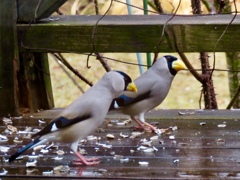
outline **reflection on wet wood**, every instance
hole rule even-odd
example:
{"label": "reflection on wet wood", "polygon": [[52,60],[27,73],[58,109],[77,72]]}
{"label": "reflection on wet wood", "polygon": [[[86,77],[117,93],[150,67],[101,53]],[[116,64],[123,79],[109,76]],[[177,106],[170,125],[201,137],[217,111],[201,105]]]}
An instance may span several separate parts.
{"label": "reflection on wet wood", "polygon": [[[122,122],[122,117],[117,118],[115,117],[108,120],[90,137],[86,140],[79,143],[79,148],[87,153],[86,156],[101,158],[101,164],[92,167],[80,166],[73,166],[72,161],[75,157],[68,147],[68,144],[60,144],[48,145],[48,148],[28,151],[18,160],[10,164],[4,161],[14,152],[19,148],[31,141],[29,134],[42,128],[49,119],[39,119],[41,115],[37,117],[26,117],[18,119],[5,119],[0,121],[0,177],[10,177],[27,178],[25,177],[63,179],[68,177],[73,178],[110,178],[147,179],[152,178],[156,179],[167,178],[174,179],[179,178],[220,178],[231,177],[238,178],[240,175],[239,171],[240,165],[240,146],[239,139],[240,133],[239,120],[232,116],[225,119],[210,119],[211,115],[206,117],[205,119],[201,118],[196,119],[196,114],[188,115],[178,115],[180,119],[177,118],[169,119],[170,115],[165,119],[162,117],[157,120],[161,115],[161,111],[157,111],[152,113],[148,118],[148,122],[159,122],[159,128],[168,129],[168,131],[158,136],[153,133],[148,133],[144,132],[135,138],[130,138],[133,131],[132,125],[136,125],[131,122],[125,125],[118,125],[117,122]],[[26,162],[36,162],[36,166],[30,167],[26,167]],[[222,112],[215,111],[212,116],[216,116]],[[15,132],[13,127],[17,127],[17,133]],[[111,134],[111,137],[106,137],[107,134]],[[234,112],[235,116],[240,113]]]}

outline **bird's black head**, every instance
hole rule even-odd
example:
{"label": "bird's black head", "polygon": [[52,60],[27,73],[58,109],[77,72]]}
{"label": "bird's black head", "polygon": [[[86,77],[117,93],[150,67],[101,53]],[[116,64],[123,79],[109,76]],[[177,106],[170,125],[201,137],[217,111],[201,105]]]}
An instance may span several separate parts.
{"label": "bird's black head", "polygon": [[174,77],[177,73],[177,71],[173,68],[172,64],[174,63],[172,62],[179,60],[175,57],[170,55],[165,55],[167,56],[163,56],[166,58],[168,66],[170,72]]}
{"label": "bird's black head", "polygon": [[131,78],[125,73],[121,71],[114,71],[120,74],[120,76],[121,74],[124,80],[124,91],[131,91],[136,93],[138,90],[135,84],[133,83]]}
{"label": "bird's black head", "polygon": [[116,69],[116,73],[117,72],[123,76],[125,84],[124,91],[126,91],[128,86],[132,81],[132,79],[125,73],[121,71],[117,71]]}

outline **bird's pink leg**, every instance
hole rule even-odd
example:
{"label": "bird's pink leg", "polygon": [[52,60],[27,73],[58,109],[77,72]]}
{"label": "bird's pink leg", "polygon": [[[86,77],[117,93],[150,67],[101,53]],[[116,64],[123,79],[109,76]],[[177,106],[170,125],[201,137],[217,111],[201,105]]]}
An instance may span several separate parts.
{"label": "bird's pink leg", "polygon": [[144,130],[144,124],[135,118],[133,117],[130,118],[138,124],[138,127],[134,127],[134,128],[142,130]]}
{"label": "bird's pink leg", "polygon": [[76,165],[84,165],[89,166],[98,165],[100,162],[101,161],[97,158],[86,158],[79,153],[78,152],[74,152],[74,154],[80,159],[74,160],[73,164]]}
{"label": "bird's pink leg", "polygon": [[158,131],[157,130],[157,128],[150,124],[146,122],[142,122],[133,117],[130,118],[135,121],[135,122],[140,126],[136,128],[141,129],[148,131],[149,131],[149,129],[153,131],[154,132]]}

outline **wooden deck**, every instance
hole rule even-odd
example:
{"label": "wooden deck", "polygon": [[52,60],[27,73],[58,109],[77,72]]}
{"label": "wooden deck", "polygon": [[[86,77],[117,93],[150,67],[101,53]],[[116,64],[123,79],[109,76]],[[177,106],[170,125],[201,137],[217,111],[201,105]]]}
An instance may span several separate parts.
{"label": "wooden deck", "polygon": [[[231,110],[227,111],[223,110],[214,111],[180,110],[183,115],[179,115],[178,110],[165,110],[153,111],[147,115],[148,122],[155,122],[159,123],[159,128],[168,129],[164,134],[151,138],[157,134],[145,132],[136,138],[125,137],[121,137],[120,133],[131,135],[133,131],[131,127],[134,123],[130,122],[125,125],[117,122],[122,122],[127,117],[121,116],[116,116],[105,122],[98,131],[92,134],[97,137],[97,141],[94,140],[81,143],[80,147],[87,151],[89,157],[99,157],[101,161],[100,165],[90,167],[82,166],[73,166],[71,162],[75,157],[70,151],[67,144],[56,144],[58,148],[49,148],[45,154],[38,152],[41,150],[35,150],[35,155],[39,155],[36,160],[37,162],[36,167],[27,168],[25,163],[31,161],[27,156],[10,164],[4,161],[12,153],[22,146],[30,141],[26,133],[22,132],[28,127],[36,128],[39,129],[44,126],[44,123],[39,122],[39,118],[47,121],[60,111],[58,109],[53,111],[46,111],[36,114],[31,117],[27,116],[20,119],[16,119],[12,118],[12,125],[18,128],[18,133],[12,133],[6,132],[7,126],[1,119],[0,124],[0,134],[8,137],[8,141],[0,142],[0,179],[4,178],[33,178],[64,179],[69,178],[73,179],[77,178],[92,179],[120,179],[124,178],[131,179],[168,179],[221,178],[240,178],[240,127],[239,123],[240,111],[236,110]],[[141,141],[148,141],[152,138],[149,149],[141,149]],[[60,155],[56,154],[56,150],[63,150],[66,154]],[[116,137],[113,139],[107,139],[106,134],[111,134]],[[30,149],[25,155],[33,155]],[[10,147],[9,151],[5,151],[4,147]],[[57,157],[62,158],[62,160],[52,159]],[[58,165],[60,170],[55,170]],[[109,145],[104,148],[103,145]]]}

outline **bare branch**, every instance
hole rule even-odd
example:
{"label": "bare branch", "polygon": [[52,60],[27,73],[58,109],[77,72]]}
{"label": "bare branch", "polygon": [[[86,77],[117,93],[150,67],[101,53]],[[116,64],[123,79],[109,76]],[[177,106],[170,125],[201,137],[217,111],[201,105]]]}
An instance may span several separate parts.
{"label": "bare branch", "polygon": [[60,61],[71,71],[78,77],[83,81],[89,85],[89,86],[93,86],[92,82],[89,81],[83,76],[75,69],[73,68],[63,56],[61,53],[52,53],[54,57],[55,57]]}
{"label": "bare branch", "polygon": [[58,59],[59,58],[57,58],[52,54],[51,54],[54,58],[56,62],[67,75],[70,79],[77,87],[83,94],[84,92],[84,91],[80,85],[79,87],[79,85],[70,74],[66,69],[64,65],[65,64],[61,64]]}
{"label": "bare branch", "polygon": [[197,72],[188,60],[188,59],[184,53],[182,52],[180,52],[177,50],[178,53],[181,58],[189,70],[192,74],[198,81],[202,83],[203,81],[203,79],[201,75]]}
{"label": "bare branch", "polygon": [[239,98],[240,92],[240,86],[239,86],[234,96],[231,100],[226,109],[231,109],[231,108],[236,100]]}
{"label": "bare branch", "polygon": [[100,61],[104,68],[107,72],[111,71],[111,69],[107,62],[107,60],[105,60],[103,56],[99,53],[94,53],[96,54],[96,58]]}

